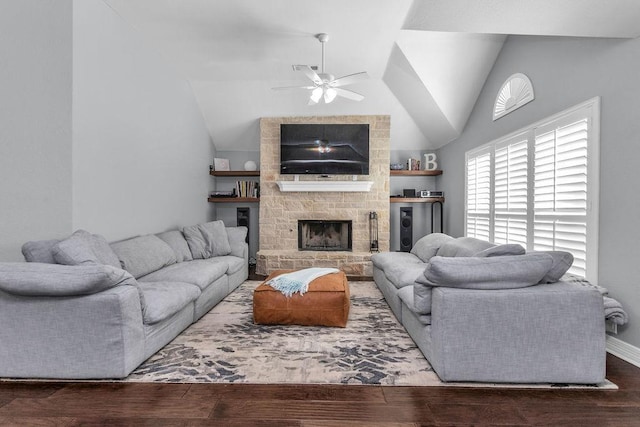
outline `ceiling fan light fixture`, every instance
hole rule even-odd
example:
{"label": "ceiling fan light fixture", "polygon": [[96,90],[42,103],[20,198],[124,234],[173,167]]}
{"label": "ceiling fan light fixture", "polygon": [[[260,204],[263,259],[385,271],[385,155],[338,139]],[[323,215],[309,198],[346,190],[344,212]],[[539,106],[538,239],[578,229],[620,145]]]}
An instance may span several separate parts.
{"label": "ceiling fan light fixture", "polygon": [[323,90],[322,87],[317,87],[312,90],[312,92],[310,98],[310,104],[317,104],[321,98],[323,94]]}
{"label": "ceiling fan light fixture", "polygon": [[335,99],[337,95],[337,91],[335,89],[331,88],[327,88],[324,92],[324,100],[326,104],[330,103]]}

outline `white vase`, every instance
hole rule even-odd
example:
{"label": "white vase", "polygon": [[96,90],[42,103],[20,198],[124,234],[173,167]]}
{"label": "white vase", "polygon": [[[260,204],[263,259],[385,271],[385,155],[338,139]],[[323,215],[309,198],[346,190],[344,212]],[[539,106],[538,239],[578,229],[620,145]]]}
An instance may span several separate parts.
{"label": "white vase", "polygon": [[247,171],[253,171],[257,170],[257,165],[254,161],[250,161],[250,160],[244,163],[244,170]]}

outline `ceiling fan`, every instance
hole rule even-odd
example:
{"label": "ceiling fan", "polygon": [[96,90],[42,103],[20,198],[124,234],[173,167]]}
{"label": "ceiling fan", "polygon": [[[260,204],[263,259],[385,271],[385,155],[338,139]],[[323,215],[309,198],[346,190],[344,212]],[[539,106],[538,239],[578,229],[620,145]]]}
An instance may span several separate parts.
{"label": "ceiling fan", "polygon": [[294,65],[293,70],[302,72],[312,81],[313,85],[301,86],[280,87],[272,88],[275,90],[298,89],[304,89],[311,90],[311,93],[308,105],[315,105],[321,100],[328,104],[334,100],[337,96],[341,96],[356,101],[364,100],[364,96],[356,92],[341,88],[344,86],[358,82],[370,78],[366,72],[360,72],[344,76],[336,79],[333,75],[325,72],[325,44],[330,37],[325,33],[321,33],[314,36],[320,41],[322,48],[322,65],[321,72],[317,73],[308,65]]}

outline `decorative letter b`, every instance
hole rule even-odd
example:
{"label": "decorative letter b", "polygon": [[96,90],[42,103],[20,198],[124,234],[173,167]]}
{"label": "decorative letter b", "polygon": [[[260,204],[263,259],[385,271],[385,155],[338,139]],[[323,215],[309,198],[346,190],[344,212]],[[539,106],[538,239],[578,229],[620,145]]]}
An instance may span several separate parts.
{"label": "decorative letter b", "polygon": [[426,153],[428,154],[424,154],[425,170],[434,170],[438,169],[438,165],[436,155],[435,153]]}

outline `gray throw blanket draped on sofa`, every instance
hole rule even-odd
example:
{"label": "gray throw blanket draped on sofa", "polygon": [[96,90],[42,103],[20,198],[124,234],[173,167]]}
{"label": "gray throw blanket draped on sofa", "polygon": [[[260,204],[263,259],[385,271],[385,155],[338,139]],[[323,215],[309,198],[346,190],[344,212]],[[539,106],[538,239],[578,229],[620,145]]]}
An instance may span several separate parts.
{"label": "gray throw blanket draped on sofa", "polygon": [[602,294],[603,298],[605,314],[605,319],[610,321],[618,325],[625,325],[628,321],[628,315],[624,310],[621,303],[608,295],[608,291],[606,288],[596,285],[581,277],[566,273],[561,279],[562,281],[579,284],[583,286],[590,287],[598,290]]}

